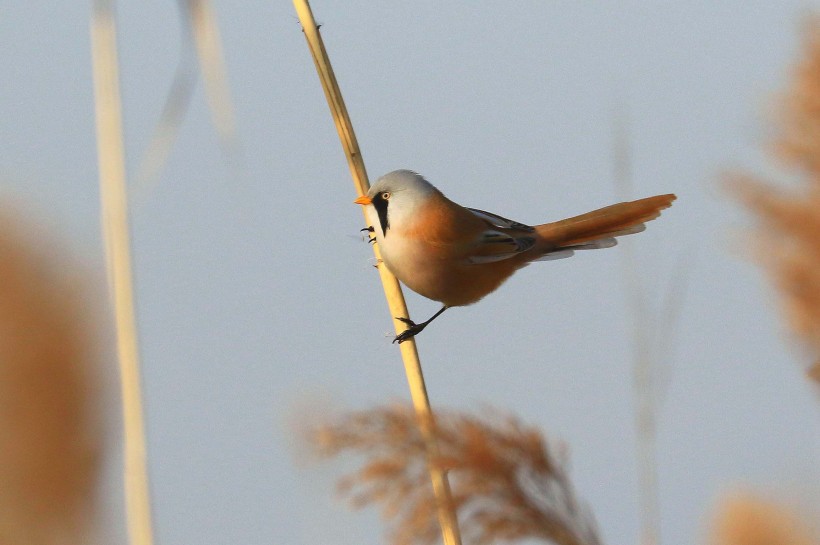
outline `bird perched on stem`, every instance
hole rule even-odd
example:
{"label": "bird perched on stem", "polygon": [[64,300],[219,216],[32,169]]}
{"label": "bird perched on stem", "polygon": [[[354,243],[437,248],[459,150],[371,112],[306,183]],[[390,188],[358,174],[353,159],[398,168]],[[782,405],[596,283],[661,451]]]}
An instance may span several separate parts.
{"label": "bird perched on stem", "polygon": [[375,236],[384,264],[401,282],[420,295],[442,303],[442,308],[426,321],[418,324],[406,317],[396,317],[409,328],[394,338],[394,342],[403,342],[417,334],[449,307],[470,305],[496,289],[517,270],[533,262],[569,257],[577,250],[608,248],[617,245],[616,237],[644,231],[646,222],[654,219],[677,198],[669,194],[616,204],[564,220],[532,226],[513,221],[489,212],[463,207],[451,201],[419,174],[408,170],[397,170],[380,177],[367,193],[353,202],[367,207],[368,231]]}

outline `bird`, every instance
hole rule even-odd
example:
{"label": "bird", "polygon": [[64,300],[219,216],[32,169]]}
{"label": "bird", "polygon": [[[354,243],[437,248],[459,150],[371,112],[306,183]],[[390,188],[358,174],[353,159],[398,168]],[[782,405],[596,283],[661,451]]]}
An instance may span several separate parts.
{"label": "bird", "polygon": [[515,272],[533,262],[570,257],[577,250],[609,248],[617,244],[616,237],[638,233],[645,229],[645,223],[654,219],[677,198],[673,193],[615,204],[567,219],[531,226],[479,209],[464,207],[450,200],[438,189],[418,173],[403,169],[390,172],[379,178],[355,203],[364,206],[368,227],[364,228],[379,247],[383,264],[409,289],[443,305],[430,319],[418,324],[406,317],[395,317],[409,327],[392,340],[401,344],[418,334],[448,308],[473,304],[494,291]]}

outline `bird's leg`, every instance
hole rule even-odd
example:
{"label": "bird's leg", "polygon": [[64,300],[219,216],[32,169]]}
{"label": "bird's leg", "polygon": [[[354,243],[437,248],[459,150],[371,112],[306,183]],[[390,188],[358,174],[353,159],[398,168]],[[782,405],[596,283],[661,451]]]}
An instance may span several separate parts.
{"label": "bird's leg", "polygon": [[422,331],[423,329],[448,308],[445,304],[441,309],[434,314],[431,318],[421,324],[417,324],[408,318],[398,317],[395,318],[401,321],[409,326],[407,330],[396,336],[392,343],[398,342],[399,344],[413,337]]}

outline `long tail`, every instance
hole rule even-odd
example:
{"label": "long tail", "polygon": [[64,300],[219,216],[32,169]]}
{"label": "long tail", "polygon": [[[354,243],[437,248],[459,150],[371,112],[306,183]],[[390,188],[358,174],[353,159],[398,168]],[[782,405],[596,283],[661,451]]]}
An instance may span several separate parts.
{"label": "long tail", "polygon": [[640,232],[645,228],[644,224],[660,216],[661,210],[669,207],[676,198],[672,193],[612,205],[574,217],[551,223],[539,225],[535,228],[547,253],[562,249],[581,249],[613,246],[615,244],[614,237]]}

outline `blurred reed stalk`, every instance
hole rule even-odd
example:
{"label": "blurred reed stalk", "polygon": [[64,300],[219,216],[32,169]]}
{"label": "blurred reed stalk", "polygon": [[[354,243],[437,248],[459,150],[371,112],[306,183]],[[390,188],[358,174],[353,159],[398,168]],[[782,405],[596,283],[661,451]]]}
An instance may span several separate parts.
{"label": "blurred reed stalk", "polygon": [[222,149],[230,167],[235,171],[240,165],[240,146],[237,134],[235,117],[216,17],[212,4],[209,0],[178,0],[181,27],[180,56],[173,80],[167,94],[164,107],[147,148],[141,160],[134,184],[138,198],[149,193],[167,162],[193,95],[197,74],[193,51],[194,46],[202,75],[212,123],[217,132]]}
{"label": "blurred reed stalk", "polygon": [[[425,385],[415,340],[411,339],[399,345],[417,418],[417,423],[423,436],[429,461],[429,471],[438,508],[438,516],[445,545],[459,545],[461,540],[457,517],[446,473],[431,461],[438,458],[439,451],[434,430],[433,415]],[[369,183],[362,156],[337,82],[317,26],[307,0],[294,0],[294,4],[338,132],[358,195],[364,195],[368,191]],[[406,325],[394,317],[409,317],[405,301],[398,280],[383,266],[378,246],[374,242],[373,249],[378,265],[378,269],[396,333],[404,331]]]}
{"label": "blurred reed stalk", "polygon": [[[637,257],[632,241],[622,241],[621,259],[625,289],[632,327],[632,367],[635,410],[636,444],[641,545],[658,545],[661,541],[661,518],[657,455],[658,414],[669,382],[669,366],[663,366],[664,358],[671,350],[686,292],[688,269],[684,264],[691,263],[691,259],[680,258],[659,310],[653,309],[647,291],[645,278],[641,275]],[[633,171],[629,121],[625,108],[620,108],[614,115],[613,162],[613,178],[620,200],[633,199]]]}
{"label": "blurred reed stalk", "polygon": [[[636,445],[638,473],[638,486],[641,545],[657,545],[660,541],[660,516],[657,474],[656,445],[657,440],[656,409],[653,380],[654,370],[653,360],[650,350],[649,311],[647,299],[636,263],[636,258],[633,246],[626,241],[621,250],[625,287],[632,318],[632,344],[633,358],[632,367],[635,402]],[[632,193],[632,158],[629,143],[629,133],[626,116],[622,114],[616,117],[613,154],[614,180],[621,199],[628,200]]]}
{"label": "blurred reed stalk", "polygon": [[117,54],[115,14],[113,0],[95,0],[93,4],[91,31],[95,108],[103,237],[105,244],[110,297],[115,318],[124,425],[124,471],[126,510],[129,540],[132,545],[151,545],[153,541],[148,480],[136,326],[132,286],[130,244]]}
{"label": "blurred reed stalk", "polygon": [[[626,294],[631,313],[632,331],[632,367],[635,410],[636,444],[638,479],[638,495],[641,545],[657,545],[660,541],[660,518],[656,452],[656,410],[653,392],[653,361],[650,350],[649,312],[647,299],[636,263],[636,256],[632,245],[626,240],[620,253]],[[621,200],[628,200],[632,193],[632,161],[627,116],[619,110],[615,118],[613,146],[613,178]]]}
{"label": "blurred reed stalk", "polygon": [[202,74],[213,124],[217,131],[226,154],[230,158],[236,151],[238,145],[235,118],[221,44],[220,34],[212,4],[209,0],[179,0],[185,2],[190,19],[190,23],[199,59],[200,70]]}
{"label": "blurred reed stalk", "polygon": [[179,59],[171,85],[166,95],[164,106],[147,147],[140,161],[130,194],[139,201],[151,192],[169,158],[184,118],[190,105],[198,75],[195,61],[189,4],[183,0],[179,0],[178,4],[180,11],[180,44]]}

